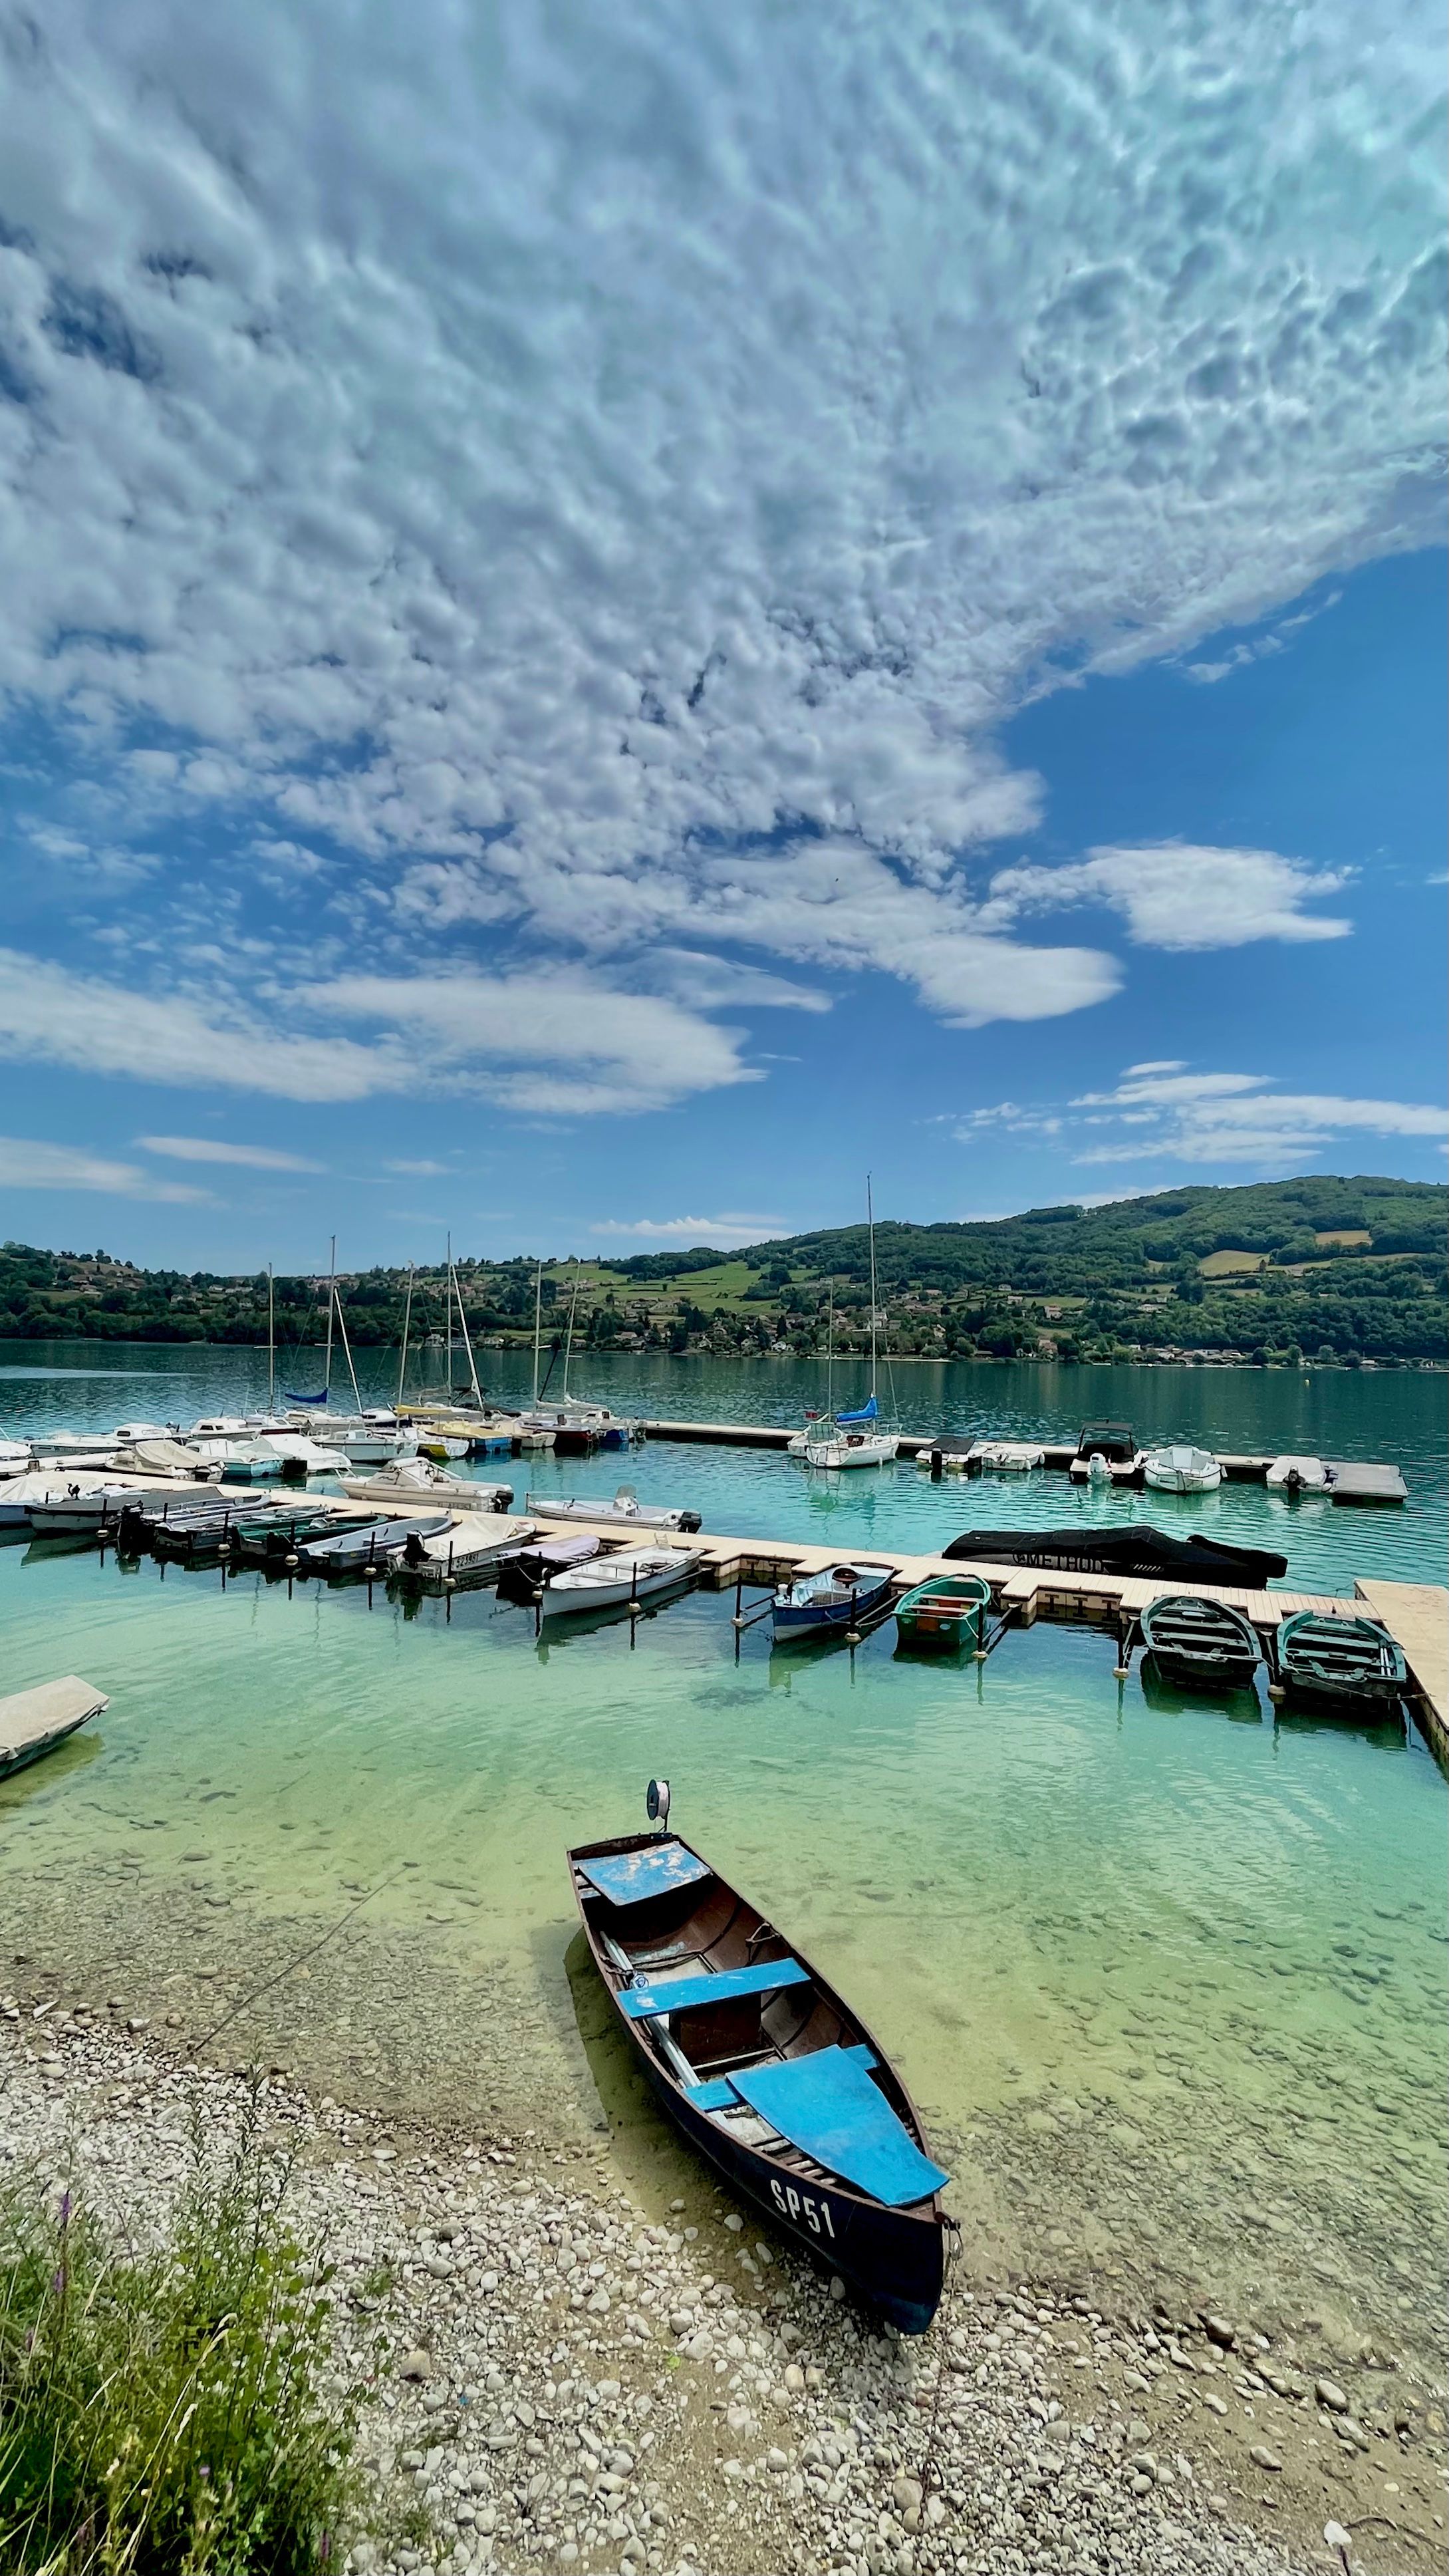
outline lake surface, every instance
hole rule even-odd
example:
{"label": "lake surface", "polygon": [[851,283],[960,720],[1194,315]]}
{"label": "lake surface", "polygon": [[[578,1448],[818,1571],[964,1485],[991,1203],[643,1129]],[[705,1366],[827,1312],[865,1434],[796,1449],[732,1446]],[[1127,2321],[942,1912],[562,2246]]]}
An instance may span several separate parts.
{"label": "lake surface", "polygon": [[[439,1602],[154,1566],[24,1544],[0,1549],[0,1643],[8,1689],[76,1669],[112,1694],[92,1737],[0,1790],[0,1936],[9,1948],[144,1975],[194,2022],[205,1993],[237,1998],[366,1899],[347,1932],[240,2025],[293,2062],[348,2073],[402,2101],[436,2097],[538,2125],[599,2115],[599,2082],[625,2166],[679,2178],[645,2111],[580,2051],[566,1962],[574,1926],[561,1853],[567,1841],[634,1825],[652,1772],[672,1777],[677,1822],[774,1914],[859,2005],[900,2063],[957,2175],[956,2198],[977,2260],[1190,2281],[1247,2315],[1305,2318],[1425,2360],[1439,2332],[1445,2065],[1444,1783],[1415,1732],[1278,1718],[1263,1696],[1183,1704],[1134,1673],[1119,1685],[1108,1635],[1038,1624],[978,1666],[901,1657],[892,1624],[857,1649],[772,1650],[766,1626],[735,1637],[729,1596],[692,1595],[654,1617],[546,1638],[486,1590]],[[1117,1516],[1148,1501],[1160,1525],[1272,1538],[1296,1583],[1349,1588],[1360,1571],[1442,1580],[1444,1379],[1394,1374],[1124,1371],[973,1366],[896,1369],[903,1422],[1065,1437],[1084,1416],[1122,1414],[1146,1437],[1394,1460],[1410,1482],[1407,1512],[1279,1505],[1251,1486],[1199,1499],[1079,1497],[1060,1475],[938,1484],[907,1466],[825,1484],[780,1455],[649,1444],[626,1460],[514,1462],[515,1484],[605,1493],[619,1474],[729,1531],[923,1548],[968,1523]],[[0,1378],[0,1429],[191,1416],[265,1395],[264,1353],[9,1346]],[[821,1368],[652,1360],[576,1367],[575,1387],[656,1416],[794,1421],[824,1391]],[[502,1396],[526,1392],[524,1362],[487,1353],[487,1381]]]}

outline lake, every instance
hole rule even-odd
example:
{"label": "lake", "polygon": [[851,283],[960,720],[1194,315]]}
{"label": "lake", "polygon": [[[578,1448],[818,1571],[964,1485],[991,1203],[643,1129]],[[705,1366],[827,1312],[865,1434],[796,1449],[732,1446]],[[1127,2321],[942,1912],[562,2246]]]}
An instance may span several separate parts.
{"label": "lake", "polygon": [[[0,1790],[0,1942],[196,2028],[235,2012],[228,2039],[385,2102],[538,2128],[608,2119],[617,2157],[643,2192],[679,2189],[681,2161],[592,2032],[578,1982],[564,1844],[641,1822],[648,1776],[670,1774],[677,1822],[803,1943],[891,2047],[947,2154],[972,2259],[1131,2282],[1182,2281],[1265,2320],[1308,2315],[1426,2364],[1439,2334],[1445,2065],[1444,1784],[1415,1731],[1290,1719],[1257,1698],[1181,1703],[1139,1672],[1119,1685],[1109,1635],[1038,1624],[978,1666],[903,1658],[891,1624],[857,1650],[771,1651],[767,1626],[736,1637],[731,1598],[699,1593],[648,1619],[548,1639],[485,1590],[438,1601],[104,1560],[97,1552],[15,1545],[0,1550],[0,1634],[7,1689],[76,1669],[112,1695],[89,1737]],[[1123,1415],[1146,1441],[1181,1437],[1239,1452],[1286,1449],[1397,1462],[1411,1489],[1403,1512],[1280,1503],[1253,1486],[1195,1498],[1081,1496],[1060,1475],[937,1484],[906,1465],[829,1484],[781,1456],[650,1443],[626,1459],[515,1461],[516,1487],[606,1493],[620,1476],[730,1532],[924,1549],[964,1525],[1150,1511],[1157,1523],[1280,1546],[1296,1585],[1350,1589],[1357,1572],[1443,1580],[1445,1379],[1427,1375],[896,1364],[904,1424],[1066,1438],[1086,1416]],[[238,1409],[265,1396],[264,1352],[7,1345],[0,1360],[0,1431]],[[656,1359],[579,1361],[574,1389],[653,1416],[793,1422],[824,1397],[821,1366]],[[528,1361],[490,1351],[479,1366],[502,1399],[527,1393]],[[365,1395],[391,1390],[384,1360],[360,1368]]]}

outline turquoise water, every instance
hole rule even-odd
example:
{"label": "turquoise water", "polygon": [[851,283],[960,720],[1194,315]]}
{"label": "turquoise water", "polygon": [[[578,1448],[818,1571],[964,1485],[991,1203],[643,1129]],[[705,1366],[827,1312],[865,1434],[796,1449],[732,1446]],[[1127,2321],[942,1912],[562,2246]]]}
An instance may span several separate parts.
{"label": "turquoise water", "polygon": [[[1444,1784],[1415,1733],[1278,1719],[1263,1698],[1190,1704],[1115,1678],[1108,1635],[1037,1625],[979,1666],[903,1658],[888,1626],[858,1650],[772,1652],[766,1627],[735,1637],[729,1596],[692,1595],[654,1617],[546,1639],[486,1590],[439,1602],[222,1576],[21,1545],[0,1549],[0,1630],[8,1689],[74,1668],[112,1693],[92,1741],[0,1789],[4,1927],[65,1925],[73,1943],[121,1945],[182,1901],[230,1900],[210,1919],[217,1965],[234,1971],[275,1922],[324,1924],[382,1880],[365,1920],[451,1981],[465,1967],[505,1983],[520,2082],[578,2084],[551,2036],[569,2014],[570,1900],[559,1857],[568,1840],[633,1824],[651,1772],[673,1778],[677,1821],[803,1942],[886,2040],[949,2154],[973,2248],[986,2258],[1183,2277],[1267,2316],[1316,2311],[1414,2356],[1437,2331],[1445,2046]],[[1282,1528],[1296,1580],[1348,1582],[1356,1571],[1433,1573],[1442,1379],[1272,1376],[963,1369],[928,1373],[934,1402],[902,1402],[903,1417],[1055,1432],[1091,1411],[1245,1450],[1289,1445],[1399,1461],[1414,1499],[1401,1514],[1271,1506],[1249,1487],[1225,1499]],[[1079,1500],[1060,1476],[943,1487],[904,1467],[827,1491],[781,1457],[657,1445],[621,1464],[642,1490],[701,1505],[709,1527],[911,1546],[1045,1492],[1063,1520]],[[258,1354],[162,1352],[130,1379],[0,1380],[0,1419],[86,1422],[235,1403]],[[808,1372],[782,1391],[772,1369],[621,1369],[591,1368],[590,1389],[678,1416],[796,1410]],[[454,2092],[474,2081],[466,2030],[439,2038],[425,1977],[397,2045],[421,2064],[447,2052]],[[513,1476],[607,1491],[616,1462],[517,1462]],[[348,1952],[364,2019],[368,1959]]]}

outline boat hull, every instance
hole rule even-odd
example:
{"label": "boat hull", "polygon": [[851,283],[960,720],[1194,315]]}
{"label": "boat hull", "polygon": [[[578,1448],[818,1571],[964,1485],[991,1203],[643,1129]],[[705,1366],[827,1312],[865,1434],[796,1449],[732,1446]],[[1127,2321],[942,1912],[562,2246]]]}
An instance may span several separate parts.
{"label": "boat hull", "polygon": [[[740,2138],[731,2137],[674,2082],[644,2036],[646,2025],[629,2019],[608,1974],[584,1901],[578,1864],[603,1855],[626,1854],[646,1848],[656,1837],[644,1834],[580,1847],[567,1855],[584,1939],[633,2063],[665,2116],[737,2194],[817,2261],[852,2285],[863,2299],[904,2335],[927,2332],[938,2307],[944,2282],[946,2221],[937,2197],[895,2209],[814,2172],[808,2181]],[[922,2144],[919,2120],[904,2088],[889,2068],[872,2034],[793,1944],[785,1944],[789,1957],[803,1969],[829,2022],[869,2046],[888,2080],[887,2095],[918,2146]],[[713,1872],[710,1879],[745,1917],[771,1928]]]}
{"label": "boat hull", "polygon": [[868,1616],[888,1598],[893,1580],[889,1573],[858,1585],[847,1598],[807,1600],[797,1603],[776,1601],[772,1612],[773,1632],[777,1642],[802,1641],[816,1635],[841,1634],[853,1628],[862,1616]]}
{"label": "boat hull", "polygon": [[979,1578],[966,1578],[966,1588],[954,1588],[937,1580],[918,1587],[895,1606],[899,1644],[922,1651],[951,1652],[969,1644],[975,1647],[982,1644],[985,1620],[990,1604],[990,1588]]}
{"label": "boat hull", "polygon": [[658,1598],[693,1581],[699,1558],[691,1553],[676,1566],[640,1574],[622,1572],[616,1580],[572,1583],[564,1576],[549,1581],[544,1588],[541,1608],[544,1620],[615,1608]]}
{"label": "boat hull", "polygon": [[1275,1645],[1275,1669],[1279,1685],[1290,1701],[1346,1716],[1368,1712],[1395,1713],[1410,1689],[1407,1667],[1394,1639],[1376,1622],[1358,1619],[1334,1620],[1300,1612],[1282,1623]]}

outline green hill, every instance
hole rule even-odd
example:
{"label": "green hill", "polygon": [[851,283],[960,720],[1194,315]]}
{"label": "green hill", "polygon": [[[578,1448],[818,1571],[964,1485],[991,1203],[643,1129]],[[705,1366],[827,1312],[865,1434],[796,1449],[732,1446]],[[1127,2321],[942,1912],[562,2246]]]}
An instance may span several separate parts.
{"label": "green hill", "polygon": [[[1231,1188],[1189,1187],[1089,1208],[1066,1203],[991,1222],[877,1222],[876,1245],[883,1346],[901,1356],[1167,1357],[1215,1353],[1332,1363],[1444,1361],[1449,1187],[1376,1176],[1311,1177]],[[544,1279],[546,1335],[556,1341],[571,1303],[580,1347],[751,1353],[823,1350],[830,1311],[837,1349],[863,1348],[869,1330],[867,1229],[861,1225],[772,1240],[730,1253],[713,1247],[611,1260],[549,1260]],[[0,1337],[260,1342],[266,1333],[266,1277],[140,1270],[103,1254],[54,1253],[13,1244],[0,1248]],[[534,1263],[481,1257],[458,1264],[471,1334],[485,1349],[532,1340]],[[405,1274],[377,1268],[341,1280],[352,1341],[372,1348],[400,1337]],[[278,1339],[286,1346],[315,1339],[320,1312],[314,1280],[277,1279]],[[416,1274],[413,1330],[420,1335],[444,1327],[443,1276],[436,1270]]]}

